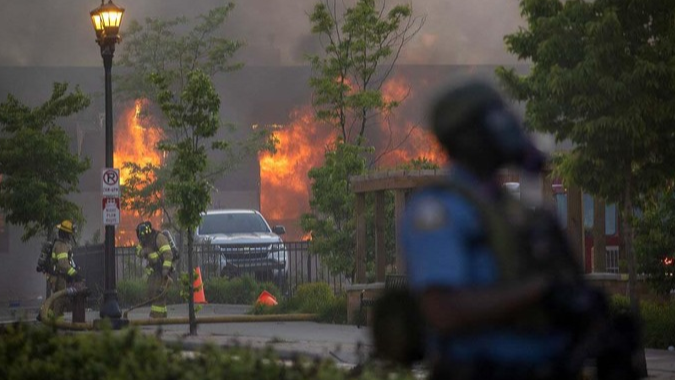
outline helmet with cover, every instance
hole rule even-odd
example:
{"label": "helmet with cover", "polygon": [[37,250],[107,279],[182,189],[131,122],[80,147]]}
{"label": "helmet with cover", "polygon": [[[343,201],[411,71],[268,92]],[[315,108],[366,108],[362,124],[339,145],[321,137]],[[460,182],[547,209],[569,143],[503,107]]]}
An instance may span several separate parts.
{"label": "helmet with cover", "polygon": [[456,160],[481,175],[489,176],[502,166],[513,164],[534,172],[541,170],[546,159],[534,146],[521,127],[521,123],[508,107],[500,94],[491,86],[481,82],[471,81],[457,86],[442,94],[434,105],[431,114],[431,123],[433,131],[452,159]]}
{"label": "helmet with cover", "polygon": [[145,221],[137,225],[136,232],[138,240],[142,242],[146,240],[152,233],[152,231],[153,231],[151,222],[147,221]]}

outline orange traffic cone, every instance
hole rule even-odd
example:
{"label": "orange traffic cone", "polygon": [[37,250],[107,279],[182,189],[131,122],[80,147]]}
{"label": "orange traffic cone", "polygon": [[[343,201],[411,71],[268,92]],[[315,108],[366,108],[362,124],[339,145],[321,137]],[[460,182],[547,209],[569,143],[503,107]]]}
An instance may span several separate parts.
{"label": "orange traffic cone", "polygon": [[207,303],[204,292],[200,267],[198,267],[195,269],[197,276],[193,284],[194,290],[195,288],[194,295],[194,302],[197,303]]}
{"label": "orange traffic cone", "polygon": [[256,302],[257,303],[269,306],[273,306],[278,304],[277,301],[273,295],[268,292],[264,290],[263,290],[261,294],[259,296]]}

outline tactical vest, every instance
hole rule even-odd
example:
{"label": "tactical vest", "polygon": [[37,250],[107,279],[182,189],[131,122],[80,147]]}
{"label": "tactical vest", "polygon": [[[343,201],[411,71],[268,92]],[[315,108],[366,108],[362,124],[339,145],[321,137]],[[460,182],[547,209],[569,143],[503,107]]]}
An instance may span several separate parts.
{"label": "tactical vest", "polygon": [[[464,185],[451,181],[445,181],[430,186],[460,195],[478,210],[484,231],[482,243],[490,247],[495,256],[499,277],[498,282],[507,286],[537,274],[545,274],[561,283],[580,284],[584,282],[583,274],[573,255],[565,234],[560,227],[555,215],[544,210],[526,208],[523,204],[501,189],[494,201],[485,200]],[[525,310],[505,325],[510,329],[518,331],[542,332],[549,331],[554,323],[550,312],[542,305],[535,305]]]}
{"label": "tactical vest", "polygon": [[430,186],[458,194],[478,210],[484,231],[484,242],[494,252],[500,276],[499,281],[505,283],[513,283],[536,273],[547,273],[553,278],[573,282],[583,281],[583,275],[572,253],[568,242],[554,215],[544,210],[526,208],[523,204],[502,190],[494,201],[488,201],[479,197],[471,190],[455,181],[444,181]]}

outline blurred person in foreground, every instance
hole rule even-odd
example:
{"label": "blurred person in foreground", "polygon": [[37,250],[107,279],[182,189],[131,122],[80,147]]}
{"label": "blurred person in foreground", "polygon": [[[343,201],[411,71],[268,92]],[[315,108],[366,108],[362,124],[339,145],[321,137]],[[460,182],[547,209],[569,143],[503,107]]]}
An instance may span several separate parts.
{"label": "blurred person in foreground", "polygon": [[[540,208],[525,207],[500,186],[498,171],[508,166],[533,174],[540,173],[546,162],[545,157],[536,149],[499,93],[490,86],[479,82],[466,82],[443,93],[434,105],[431,114],[433,133],[451,158],[447,176],[437,184],[424,187],[412,195],[404,212],[401,238],[411,291],[416,300],[425,325],[424,354],[430,365],[432,379],[515,379],[577,379],[587,358],[598,347],[598,336],[589,332],[601,329],[607,315],[604,295],[586,285],[579,266],[554,215]],[[623,368],[617,378],[630,379],[637,377]],[[598,372],[608,373],[605,367]]]}

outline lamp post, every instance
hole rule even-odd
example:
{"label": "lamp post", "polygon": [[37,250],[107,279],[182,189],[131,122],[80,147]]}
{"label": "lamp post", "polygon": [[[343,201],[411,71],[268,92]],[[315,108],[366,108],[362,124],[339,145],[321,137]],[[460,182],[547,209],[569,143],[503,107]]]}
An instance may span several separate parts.
{"label": "lamp post", "polygon": [[[124,9],[117,6],[110,0],[106,3],[101,0],[101,6],[91,11],[90,15],[96,34],[96,42],[99,44],[105,72],[105,167],[109,169],[113,168],[112,97],[111,70],[115,46],[120,40],[119,31]],[[120,319],[121,313],[116,292],[115,225],[105,225],[104,257],[104,297],[100,312],[100,317],[111,321],[115,329],[127,324]]]}

